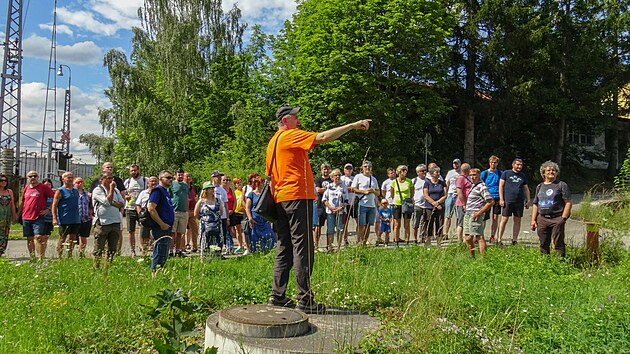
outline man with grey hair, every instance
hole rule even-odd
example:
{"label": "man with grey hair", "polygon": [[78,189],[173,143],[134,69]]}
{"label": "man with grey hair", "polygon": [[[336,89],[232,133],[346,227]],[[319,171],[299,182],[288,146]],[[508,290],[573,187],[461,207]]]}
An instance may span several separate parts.
{"label": "man with grey hair", "polygon": [[[113,181],[123,198],[126,198],[126,188],[123,180],[117,176],[113,175],[113,166],[112,162],[106,162],[102,164],[102,168],[101,172],[108,172],[112,173]],[[122,232],[122,224],[121,222],[119,233],[119,239],[117,243],[117,248],[116,253],[120,256],[121,250],[123,237]],[[88,195],[91,199],[93,196],[92,194],[94,190],[100,183],[99,179],[95,179],[90,186],[88,191]],[[121,220],[122,218],[122,211],[121,213]]]}
{"label": "man with grey hair", "polygon": [[[422,223],[422,217],[424,213],[424,209],[426,208],[423,190],[426,179],[427,167],[423,164],[421,164],[416,167],[416,172],[417,176],[412,179],[412,183],[414,190],[414,202],[413,227],[413,237],[417,244],[419,242],[418,235],[418,231]],[[422,242],[425,242],[425,230],[421,229],[420,232]]]}
{"label": "man with grey hair", "polygon": [[315,227],[315,233],[314,237],[315,241],[315,251],[318,252],[319,243],[321,235],[321,231],[327,219],[326,207],[323,203],[322,198],[324,193],[332,182],[330,176],[331,166],[327,163],[323,163],[321,166],[321,176],[314,180],[317,193],[317,201],[318,221]]}
{"label": "man with grey hair", "polygon": [[313,265],[314,255],[313,236],[311,227],[313,202],[316,198],[314,180],[307,153],[317,145],[332,141],[353,130],[365,130],[369,128],[370,120],[363,120],[341,126],[322,132],[308,132],[300,129],[299,107],[283,106],[276,111],[278,130],[271,139],[266,149],[266,174],[271,177],[271,184],[277,212],[277,239],[272,292],[268,303],[277,306],[290,306],[294,303],[286,296],[286,292],[291,268],[294,267],[298,293],[298,301],[297,308],[307,313],[323,313],[326,307],[315,302],[310,281]]}
{"label": "man with grey hair", "polygon": [[120,226],[122,221],[120,209],[124,207],[125,201],[123,197],[113,181],[113,176],[111,172],[102,172],[99,179],[101,183],[92,192],[94,215],[95,213],[94,230],[95,243],[93,252],[94,258],[94,268],[99,269],[105,245],[107,242],[107,260],[111,262],[116,252],[119,239]]}

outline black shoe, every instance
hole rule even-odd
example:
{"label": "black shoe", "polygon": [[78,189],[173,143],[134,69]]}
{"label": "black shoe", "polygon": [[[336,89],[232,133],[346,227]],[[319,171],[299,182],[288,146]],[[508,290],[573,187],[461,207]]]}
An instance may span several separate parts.
{"label": "black shoe", "polygon": [[517,245],[517,241],[512,241],[512,246],[513,246]]}
{"label": "black shoe", "polygon": [[267,304],[270,305],[274,306],[283,307],[293,308],[295,307],[295,303],[289,298],[285,296],[286,297],[279,298],[275,296],[271,296],[269,299]]}
{"label": "black shoe", "polygon": [[322,304],[321,304],[311,301],[312,302],[305,303],[299,302],[296,308],[296,309],[301,311],[307,314],[322,314],[326,312],[326,306]]}

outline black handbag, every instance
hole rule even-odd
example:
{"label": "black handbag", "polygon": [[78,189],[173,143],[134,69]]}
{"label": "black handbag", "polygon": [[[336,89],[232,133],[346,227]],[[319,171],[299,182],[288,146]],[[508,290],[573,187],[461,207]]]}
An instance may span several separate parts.
{"label": "black handbag", "polygon": [[271,188],[271,177],[275,162],[277,145],[279,139],[283,132],[281,132],[276,139],[274,146],[274,149],[268,173],[269,177],[264,181],[264,185],[259,198],[257,202],[253,207],[253,211],[260,215],[264,218],[271,223],[275,223],[277,221],[278,217],[275,200]]}
{"label": "black handbag", "polygon": [[401,210],[402,214],[406,215],[410,215],[413,214],[414,208],[414,204],[413,199],[409,198],[407,198],[403,199],[398,180],[398,178],[395,179],[401,201]]}
{"label": "black handbag", "polygon": [[159,226],[156,221],[153,220],[146,206],[146,205],[142,207],[141,206],[141,210],[138,214],[138,220],[143,227],[150,228],[156,228]]}

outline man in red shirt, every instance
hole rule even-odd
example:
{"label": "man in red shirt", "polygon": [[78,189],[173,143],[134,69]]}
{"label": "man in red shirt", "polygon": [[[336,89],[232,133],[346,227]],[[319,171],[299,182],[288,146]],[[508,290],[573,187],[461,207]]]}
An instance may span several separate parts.
{"label": "man in red shirt", "polygon": [[317,145],[332,141],[354,129],[367,130],[371,120],[363,120],[348,124],[319,133],[301,130],[298,115],[300,107],[283,106],[276,111],[278,130],[269,142],[266,153],[266,174],[272,178],[272,187],[278,213],[276,254],[274,264],[274,276],[271,296],[268,303],[277,306],[292,306],[293,302],[285,295],[291,267],[295,265],[295,272],[298,291],[298,301],[297,308],[307,313],[320,313],[325,311],[325,306],[314,301],[314,296],[311,290],[310,279],[313,268],[314,251],[312,227],[313,202],[316,198],[314,180],[307,153]]}
{"label": "man in red shirt", "polygon": [[22,207],[23,233],[27,240],[27,247],[32,259],[37,256],[40,260],[44,259],[46,251],[48,238],[46,234],[44,216],[52,212],[47,206],[47,198],[54,198],[54,191],[47,185],[38,182],[38,173],[30,170],[27,174],[28,183],[25,187],[23,192]]}

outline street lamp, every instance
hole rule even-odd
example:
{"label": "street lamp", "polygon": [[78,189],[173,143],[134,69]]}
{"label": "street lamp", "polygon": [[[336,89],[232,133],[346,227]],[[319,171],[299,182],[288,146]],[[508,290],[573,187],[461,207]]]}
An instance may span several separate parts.
{"label": "street lamp", "polygon": [[61,147],[59,155],[59,165],[61,169],[67,169],[67,161],[73,156],[70,153],[70,120],[71,98],[71,80],[72,72],[70,67],[60,63],[57,73],[58,76],[64,76],[63,69],[64,67],[68,69],[68,87],[65,92],[64,111],[64,118],[62,127],[61,142]]}

